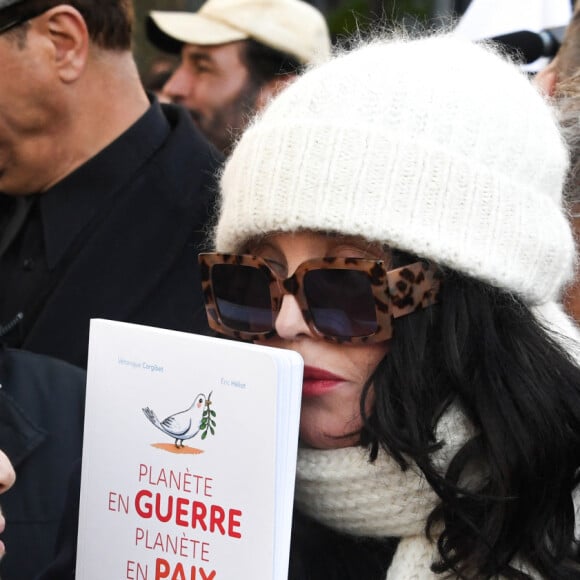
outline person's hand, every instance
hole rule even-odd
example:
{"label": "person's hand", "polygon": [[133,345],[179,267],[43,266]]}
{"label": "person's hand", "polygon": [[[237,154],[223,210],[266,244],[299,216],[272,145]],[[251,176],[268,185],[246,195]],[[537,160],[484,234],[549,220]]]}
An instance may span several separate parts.
{"label": "person's hand", "polygon": [[[10,461],[6,455],[0,450],[0,493],[3,493],[9,489],[13,484],[16,478],[14,470]],[[0,533],[1,535],[5,528],[5,520],[0,510]],[[0,559],[2,558],[5,552],[5,547],[2,541],[0,539]]]}

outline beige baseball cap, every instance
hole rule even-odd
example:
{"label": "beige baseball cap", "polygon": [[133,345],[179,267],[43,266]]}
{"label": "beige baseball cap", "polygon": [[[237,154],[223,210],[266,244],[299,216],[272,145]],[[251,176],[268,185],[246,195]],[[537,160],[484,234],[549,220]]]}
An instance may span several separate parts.
{"label": "beige baseball cap", "polygon": [[197,12],[169,11],[150,11],[147,22],[147,33],[151,42],[165,52],[179,52],[183,43],[202,45],[217,45],[247,39],[253,39],[269,47],[291,55],[304,65],[323,61],[329,56],[331,43],[328,28],[324,17],[320,11],[303,0],[207,0]]}

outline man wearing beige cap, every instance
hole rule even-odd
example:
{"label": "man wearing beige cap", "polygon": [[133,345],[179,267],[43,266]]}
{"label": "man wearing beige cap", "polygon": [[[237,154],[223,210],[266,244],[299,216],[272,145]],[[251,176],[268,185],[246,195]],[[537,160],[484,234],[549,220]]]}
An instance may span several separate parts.
{"label": "man wearing beige cap", "polygon": [[201,130],[218,148],[227,153],[255,111],[295,77],[302,67],[325,59],[330,53],[330,37],[324,17],[316,8],[301,0],[207,0],[196,13],[152,11],[147,20],[147,33],[151,42],[164,52],[181,53],[181,63],[163,89],[163,93],[171,100],[187,107]]}

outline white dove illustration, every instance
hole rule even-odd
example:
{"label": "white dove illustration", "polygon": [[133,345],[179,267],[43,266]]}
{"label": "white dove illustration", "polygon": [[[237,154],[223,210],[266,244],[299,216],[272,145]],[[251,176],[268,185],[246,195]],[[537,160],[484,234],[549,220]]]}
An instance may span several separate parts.
{"label": "white dove illustration", "polygon": [[176,448],[183,448],[183,440],[193,438],[199,432],[204,410],[206,406],[206,395],[199,393],[189,408],[171,415],[160,421],[154,411],[148,407],[142,409],[145,415],[153,425],[174,439]]}

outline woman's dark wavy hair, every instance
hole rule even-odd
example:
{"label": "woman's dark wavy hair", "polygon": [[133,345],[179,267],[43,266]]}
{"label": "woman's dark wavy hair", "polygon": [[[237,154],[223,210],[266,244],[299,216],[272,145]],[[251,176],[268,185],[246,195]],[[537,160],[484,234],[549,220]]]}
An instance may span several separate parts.
{"label": "woman's dark wavy hair", "polygon": [[[578,547],[574,537],[574,510],[571,493],[579,481],[580,451],[580,370],[555,337],[541,325],[527,307],[514,295],[451,271],[444,271],[438,305],[396,320],[389,354],[382,360],[362,394],[361,411],[364,415],[364,400],[373,384],[376,401],[372,415],[366,418],[362,442],[371,444],[371,459],[375,459],[379,446],[386,449],[405,470],[412,458],[442,501],[428,519],[426,532],[435,536],[436,524],[444,522],[444,530],[438,539],[439,561],[432,566],[435,573],[453,573],[463,579],[496,577],[527,579],[531,577],[509,565],[516,558],[551,580],[580,579]],[[435,441],[434,429],[443,412],[455,400],[474,426],[477,434],[455,455],[445,475],[438,472],[431,460],[432,453],[445,442]],[[476,487],[470,478],[469,490],[461,487],[462,476],[475,470],[482,475]],[[394,267],[415,261],[416,257],[394,252]]]}

